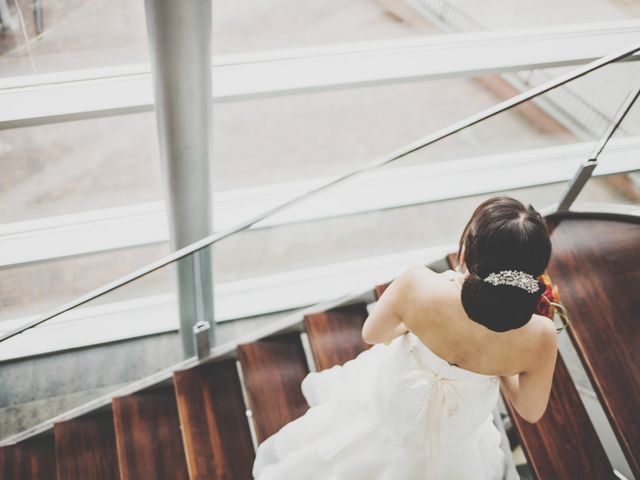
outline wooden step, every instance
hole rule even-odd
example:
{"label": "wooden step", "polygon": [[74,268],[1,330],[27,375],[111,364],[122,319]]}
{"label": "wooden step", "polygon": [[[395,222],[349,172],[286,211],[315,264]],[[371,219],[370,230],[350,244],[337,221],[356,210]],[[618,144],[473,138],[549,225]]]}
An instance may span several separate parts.
{"label": "wooden step", "polygon": [[112,399],[119,467],[122,480],[152,479],[159,480],[163,479],[188,480],[188,475],[174,390],[171,385]]}
{"label": "wooden step", "polygon": [[58,480],[119,480],[120,476],[117,458],[113,419],[111,410],[94,413],[56,424],[54,428]]}
{"label": "wooden step", "polygon": [[370,346],[362,340],[362,327],[368,315],[366,303],[361,303],[339,307],[319,313],[305,315],[304,320],[316,366],[319,371],[337,365],[341,365],[354,358]]}
{"label": "wooden step", "polygon": [[56,468],[55,443],[53,435],[49,434],[24,440],[18,444],[0,448],[0,479],[15,480],[56,480]]}
{"label": "wooden step", "polygon": [[188,466],[191,480],[251,480],[254,453],[244,401],[235,360],[226,360],[202,365],[187,370],[175,372],[174,377],[179,414],[183,428],[183,435]]}
{"label": "wooden step", "polygon": [[640,223],[638,217],[609,219],[585,215],[578,215],[571,218],[556,218],[557,225],[551,234],[553,253],[548,270],[552,280],[559,285],[559,294],[569,314],[570,325],[567,331],[582,361],[602,405],[615,432],[634,475],[640,479]]}
{"label": "wooden step", "polygon": [[379,299],[387,288],[388,288],[391,282],[375,286],[374,288],[374,296],[376,300],[380,300]]}
{"label": "wooden step", "polygon": [[615,479],[612,466],[592,424],[560,354],[557,358],[548,408],[541,419],[535,425],[524,421],[517,413],[509,401],[503,396],[511,418],[521,440],[522,446],[530,466],[538,480],[572,479],[593,480]]}
{"label": "wooden step", "polygon": [[[548,406],[542,418],[536,424],[529,424],[520,417],[504,394],[503,399],[509,411],[513,423],[517,431],[529,464],[539,480],[572,479],[606,479],[615,478],[612,467],[601,444],[562,358],[558,352]],[[454,252],[446,257],[451,269],[455,268],[457,256]]]}
{"label": "wooden step", "polygon": [[452,253],[448,254],[446,259],[450,269],[455,270],[455,269],[457,265],[457,260],[458,256],[456,251]]}
{"label": "wooden step", "polygon": [[250,406],[252,413],[258,442],[262,442],[289,422],[305,413],[308,407],[301,390],[301,383],[308,372],[304,351],[298,333],[290,333],[262,339],[258,341],[238,346],[238,353],[241,364]]}

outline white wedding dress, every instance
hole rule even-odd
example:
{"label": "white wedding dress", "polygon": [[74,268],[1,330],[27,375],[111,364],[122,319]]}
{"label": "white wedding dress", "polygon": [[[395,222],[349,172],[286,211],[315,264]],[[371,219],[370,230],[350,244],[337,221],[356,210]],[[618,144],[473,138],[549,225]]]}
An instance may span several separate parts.
{"label": "white wedding dress", "polygon": [[[501,436],[493,421],[493,412],[499,393],[499,377],[475,373],[450,364],[436,355],[411,332],[394,339],[389,345],[377,344],[343,365],[308,374],[302,383],[302,391],[310,407],[304,415],[286,425],[259,446],[253,469],[254,478],[261,480],[495,480],[503,478],[504,454],[500,446]],[[461,273],[450,270],[443,273],[459,285],[455,278]]]}

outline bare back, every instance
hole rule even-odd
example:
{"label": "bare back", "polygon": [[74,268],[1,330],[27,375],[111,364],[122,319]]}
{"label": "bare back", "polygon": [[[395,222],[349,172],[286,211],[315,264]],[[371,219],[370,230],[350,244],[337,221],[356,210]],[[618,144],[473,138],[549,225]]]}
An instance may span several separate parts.
{"label": "bare back", "polygon": [[460,294],[463,275],[452,271],[439,274],[425,267],[415,277],[415,294],[410,296],[403,306],[403,321],[408,330],[412,332],[437,355],[448,362],[466,370],[487,375],[510,376],[527,371],[537,360],[540,350],[540,339],[551,321],[547,318],[536,314],[522,327],[505,332],[494,332],[470,319],[466,314],[462,305]]}

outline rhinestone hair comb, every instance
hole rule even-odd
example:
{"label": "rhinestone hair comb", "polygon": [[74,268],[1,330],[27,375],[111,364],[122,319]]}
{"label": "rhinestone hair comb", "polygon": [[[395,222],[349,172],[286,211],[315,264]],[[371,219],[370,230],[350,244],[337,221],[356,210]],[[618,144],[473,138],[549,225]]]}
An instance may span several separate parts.
{"label": "rhinestone hair comb", "polygon": [[525,272],[514,270],[504,270],[497,273],[492,273],[487,276],[483,280],[494,285],[509,285],[518,287],[526,290],[530,293],[536,293],[539,289],[538,280],[530,274]]}

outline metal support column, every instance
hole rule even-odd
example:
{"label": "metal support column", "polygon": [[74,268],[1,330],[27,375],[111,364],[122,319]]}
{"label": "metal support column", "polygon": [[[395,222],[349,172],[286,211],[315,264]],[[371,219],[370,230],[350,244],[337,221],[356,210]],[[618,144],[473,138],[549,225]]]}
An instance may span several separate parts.
{"label": "metal support column", "polygon": [[[212,234],[212,215],[210,181],[210,162],[212,127],[211,40],[212,0],[191,0],[184,2],[172,0],[145,0],[146,19],[149,42],[161,160],[166,184],[166,200],[171,236],[171,248],[176,250]],[[199,322],[213,322],[213,289],[211,248],[206,248],[178,261],[178,289],[182,343],[185,356],[195,355],[193,327]],[[213,345],[213,329],[209,329],[210,339]]]}
{"label": "metal support column", "polygon": [[568,211],[570,207],[577,197],[586,183],[591,177],[593,171],[597,165],[599,156],[634,104],[640,94],[640,75],[628,93],[613,119],[609,124],[605,132],[598,142],[588,159],[580,165],[573,178],[569,183],[562,195],[557,208],[558,212]]}
{"label": "metal support column", "polygon": [[0,0],[0,32],[5,31],[12,31],[17,29],[18,27],[17,21],[12,16],[6,0]]}

